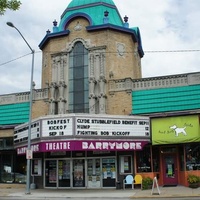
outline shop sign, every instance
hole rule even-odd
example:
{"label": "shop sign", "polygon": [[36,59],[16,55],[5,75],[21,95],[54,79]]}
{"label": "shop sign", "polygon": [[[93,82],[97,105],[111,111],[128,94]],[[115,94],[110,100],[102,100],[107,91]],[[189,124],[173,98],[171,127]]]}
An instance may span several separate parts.
{"label": "shop sign", "polygon": [[[20,155],[26,154],[27,148],[27,146],[25,146],[17,148],[17,154]],[[34,144],[32,145],[31,146],[31,151],[35,153],[38,152],[40,152],[40,144]]]}
{"label": "shop sign", "polygon": [[142,146],[143,146],[142,142],[138,142],[122,141],[83,141],[81,145],[82,150],[106,150],[110,151],[117,150],[123,151],[130,150],[142,150]]}
{"label": "shop sign", "polygon": [[42,143],[40,144],[40,148],[42,152],[55,151],[70,151],[71,149],[71,141],[57,141],[53,142],[48,142]]}
{"label": "shop sign", "polygon": [[150,137],[149,126],[149,118],[138,119],[133,117],[131,118],[133,119],[127,118],[122,119],[120,118],[87,118],[77,117],[76,119],[75,134],[82,137],[87,136],[96,137],[94,136],[109,137]]}
{"label": "shop sign", "polygon": [[[118,151],[138,150],[142,150],[144,146],[149,142],[145,141],[108,141],[110,140],[102,141],[81,141],[67,140],[65,141],[61,141],[41,142],[42,143],[32,145],[31,148],[33,152],[53,152],[72,151]],[[17,149],[17,153],[18,155],[23,154],[27,153],[26,152],[27,147],[21,147]]]}
{"label": "shop sign", "polygon": [[160,118],[152,119],[152,143],[153,145],[168,144],[172,144],[196,142],[200,142],[200,135],[199,116],[197,115],[192,115],[188,116],[184,116],[172,117]]}
{"label": "shop sign", "polygon": [[42,137],[62,136],[71,136],[72,134],[72,118],[66,118],[62,117],[64,118],[54,118],[42,120]]}

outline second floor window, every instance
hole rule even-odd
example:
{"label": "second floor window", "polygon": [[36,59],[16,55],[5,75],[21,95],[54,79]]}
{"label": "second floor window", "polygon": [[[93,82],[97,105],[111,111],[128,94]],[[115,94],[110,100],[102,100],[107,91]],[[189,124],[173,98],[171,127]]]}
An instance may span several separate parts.
{"label": "second floor window", "polygon": [[69,68],[69,112],[72,113],[89,113],[89,98],[88,100],[89,93],[88,72],[88,51],[81,42],[76,42],[73,49],[70,53]]}

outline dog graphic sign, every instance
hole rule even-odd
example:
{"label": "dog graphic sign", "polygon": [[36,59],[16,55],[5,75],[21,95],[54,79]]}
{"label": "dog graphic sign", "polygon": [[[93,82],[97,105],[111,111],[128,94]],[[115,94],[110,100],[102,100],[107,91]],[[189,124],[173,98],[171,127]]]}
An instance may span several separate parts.
{"label": "dog graphic sign", "polygon": [[156,118],[152,119],[151,123],[152,133],[152,143],[153,145],[164,144],[176,144],[181,143],[196,142],[200,142],[200,133],[199,116],[197,115],[192,115],[190,116],[180,116],[176,117]]}

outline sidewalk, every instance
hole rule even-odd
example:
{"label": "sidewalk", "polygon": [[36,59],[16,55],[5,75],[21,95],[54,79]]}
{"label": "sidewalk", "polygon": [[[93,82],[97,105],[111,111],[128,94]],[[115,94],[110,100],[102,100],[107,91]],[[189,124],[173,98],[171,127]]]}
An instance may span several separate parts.
{"label": "sidewalk", "polygon": [[0,200],[2,196],[3,197],[7,196],[11,197],[15,197],[19,199],[23,197],[27,199],[40,198],[44,199],[67,198],[93,198],[97,197],[106,198],[134,198],[132,199],[139,198],[155,198],[178,197],[200,197],[200,188],[194,189],[182,186],[172,187],[160,187],[160,195],[156,194],[158,189],[154,189],[155,194],[151,194],[153,190],[144,190],[136,189],[132,190],[130,189],[122,190],[124,189],[119,190],[113,189],[39,189],[31,190],[31,194],[25,194],[26,190],[24,185],[8,185],[0,184]]}

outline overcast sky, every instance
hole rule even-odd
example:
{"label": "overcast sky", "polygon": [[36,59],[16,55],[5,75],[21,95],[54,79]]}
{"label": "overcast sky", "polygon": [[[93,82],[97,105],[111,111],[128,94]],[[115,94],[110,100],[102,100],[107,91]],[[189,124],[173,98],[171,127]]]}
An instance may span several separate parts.
{"label": "overcast sky", "polygon": [[[200,68],[200,5],[200,0],[113,0],[123,18],[126,14],[129,18],[130,27],[139,27],[140,29],[143,47],[145,54],[142,60],[142,73],[143,77],[150,77],[185,73],[198,72]],[[7,11],[4,16],[0,16],[0,95],[5,94],[29,91],[30,87],[31,53],[30,50],[15,29],[13,29],[6,25],[6,21],[11,21],[22,33],[32,48],[36,51],[35,58],[34,80],[36,84],[36,88],[40,88],[41,78],[41,52],[38,46],[46,34],[47,29],[52,30],[52,23],[55,19],[60,23],[60,16],[72,0],[21,0],[22,4],[20,10],[15,12],[11,11]]]}

